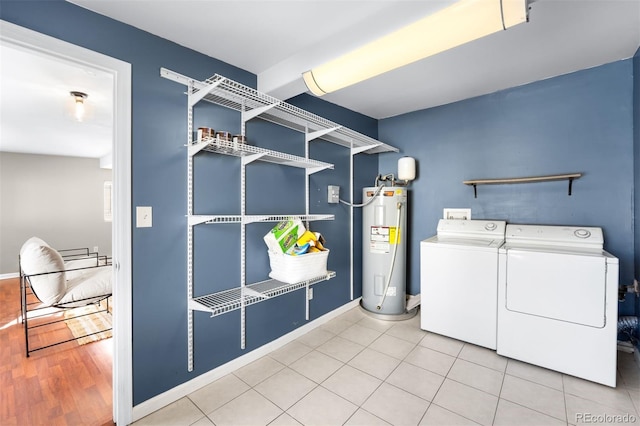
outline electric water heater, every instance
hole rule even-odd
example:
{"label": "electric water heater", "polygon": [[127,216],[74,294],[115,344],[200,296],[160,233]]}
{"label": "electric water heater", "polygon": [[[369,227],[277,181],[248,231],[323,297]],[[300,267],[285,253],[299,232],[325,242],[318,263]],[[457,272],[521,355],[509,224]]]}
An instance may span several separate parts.
{"label": "electric water heater", "polygon": [[405,314],[406,308],[406,244],[407,236],[406,231],[407,191],[406,187],[367,187],[363,189],[363,264],[362,285],[363,291],[361,304],[364,309],[377,314],[390,315],[398,315]]}

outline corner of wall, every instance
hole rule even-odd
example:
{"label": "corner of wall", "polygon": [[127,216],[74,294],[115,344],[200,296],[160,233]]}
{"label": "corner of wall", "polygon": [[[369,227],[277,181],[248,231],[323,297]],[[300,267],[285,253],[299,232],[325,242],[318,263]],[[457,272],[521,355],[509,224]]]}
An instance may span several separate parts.
{"label": "corner of wall", "polygon": [[[633,222],[634,232],[634,275],[637,280],[640,270],[640,169],[639,171],[640,163],[640,46],[633,57],[633,133],[634,176],[634,218]],[[640,299],[636,294],[634,311],[636,316],[640,316]],[[636,336],[640,336],[640,325],[636,330]],[[636,355],[640,350],[640,341],[637,346]]]}
{"label": "corner of wall", "polygon": [[638,226],[640,219],[640,171],[638,167],[640,164],[640,75],[640,46],[634,55],[632,64],[633,74],[633,137],[634,175],[634,253],[635,278],[637,278],[640,271],[640,226]]}

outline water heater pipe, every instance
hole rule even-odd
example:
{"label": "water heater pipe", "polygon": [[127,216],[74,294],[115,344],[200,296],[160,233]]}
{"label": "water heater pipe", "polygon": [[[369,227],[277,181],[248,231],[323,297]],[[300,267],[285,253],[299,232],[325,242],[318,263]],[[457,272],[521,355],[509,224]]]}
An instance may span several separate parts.
{"label": "water heater pipe", "polygon": [[398,201],[397,206],[397,210],[396,231],[394,249],[391,261],[390,268],[389,272],[387,276],[387,280],[380,302],[376,307],[377,310],[381,310],[387,294],[388,288],[390,284],[392,274],[394,268],[400,234],[400,230],[401,214],[402,203]]}
{"label": "water heater pipe", "polygon": [[361,208],[366,206],[375,200],[376,197],[385,186],[384,185],[380,185],[376,190],[371,198],[367,201],[361,204],[353,204],[339,198],[339,202],[346,205],[356,208]]}

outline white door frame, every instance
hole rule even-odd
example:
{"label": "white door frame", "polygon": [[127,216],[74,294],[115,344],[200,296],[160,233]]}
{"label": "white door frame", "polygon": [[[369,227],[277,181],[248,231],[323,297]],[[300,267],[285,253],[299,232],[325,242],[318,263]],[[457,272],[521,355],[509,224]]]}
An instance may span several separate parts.
{"label": "white door frame", "polygon": [[132,422],[133,397],[132,392],[132,317],[131,248],[132,244],[131,201],[131,64],[16,25],[0,19],[0,44],[22,49],[32,53],[60,59],[109,73],[114,77],[114,134],[112,146],[113,152],[113,206],[112,251],[114,270],[113,297],[114,301],[113,376],[112,392],[113,396],[113,420],[119,425],[126,425]]}

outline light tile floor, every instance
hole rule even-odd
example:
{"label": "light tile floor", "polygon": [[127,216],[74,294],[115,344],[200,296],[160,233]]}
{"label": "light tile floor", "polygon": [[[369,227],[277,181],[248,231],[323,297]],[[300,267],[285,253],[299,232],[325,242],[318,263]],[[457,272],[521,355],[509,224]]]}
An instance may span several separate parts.
{"label": "light tile floor", "polygon": [[398,425],[527,425],[640,424],[640,370],[630,354],[618,353],[618,386],[614,389],[500,356],[493,351],[421,330],[419,326],[419,315],[407,321],[394,322],[372,319],[357,307],[266,356],[139,420],[135,425],[243,425],[247,426],[266,425]]}

